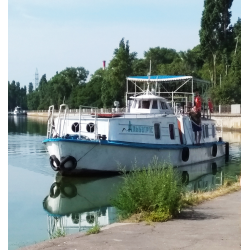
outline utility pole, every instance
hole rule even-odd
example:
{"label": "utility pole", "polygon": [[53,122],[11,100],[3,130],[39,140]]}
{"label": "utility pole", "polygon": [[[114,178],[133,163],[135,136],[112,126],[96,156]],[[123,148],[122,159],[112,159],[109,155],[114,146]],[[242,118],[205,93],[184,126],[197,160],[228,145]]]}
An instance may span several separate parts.
{"label": "utility pole", "polygon": [[35,89],[37,89],[39,84],[39,77],[37,68],[36,67],[35,78]]}

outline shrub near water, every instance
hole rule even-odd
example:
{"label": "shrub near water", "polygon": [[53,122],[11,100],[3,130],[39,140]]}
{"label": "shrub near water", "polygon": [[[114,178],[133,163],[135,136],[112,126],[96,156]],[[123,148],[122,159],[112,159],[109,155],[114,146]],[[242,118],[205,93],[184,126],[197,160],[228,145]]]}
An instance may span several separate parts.
{"label": "shrub near water", "polygon": [[133,171],[123,174],[124,181],[123,185],[118,189],[117,196],[112,201],[112,205],[117,208],[122,219],[127,218],[133,214],[137,214],[138,215],[136,220],[143,220],[156,222],[157,221],[165,221],[169,219],[174,215],[180,211],[182,202],[181,201],[183,191],[180,174],[169,164],[165,162],[163,163],[157,162],[157,160],[153,160],[146,169],[146,167],[139,171],[135,164]]}

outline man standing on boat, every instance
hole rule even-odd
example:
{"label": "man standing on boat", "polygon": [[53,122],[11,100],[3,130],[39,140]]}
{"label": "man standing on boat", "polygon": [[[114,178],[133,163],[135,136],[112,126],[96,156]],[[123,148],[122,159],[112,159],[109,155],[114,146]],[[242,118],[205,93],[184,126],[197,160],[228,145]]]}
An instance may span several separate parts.
{"label": "man standing on boat", "polygon": [[197,90],[195,93],[194,105],[195,105],[197,110],[201,111],[201,109],[202,101],[200,96]]}
{"label": "man standing on boat", "polygon": [[194,106],[189,114],[192,124],[192,128],[195,134],[195,140],[196,144],[200,144],[201,136],[201,113],[199,109],[198,110],[196,106]]}

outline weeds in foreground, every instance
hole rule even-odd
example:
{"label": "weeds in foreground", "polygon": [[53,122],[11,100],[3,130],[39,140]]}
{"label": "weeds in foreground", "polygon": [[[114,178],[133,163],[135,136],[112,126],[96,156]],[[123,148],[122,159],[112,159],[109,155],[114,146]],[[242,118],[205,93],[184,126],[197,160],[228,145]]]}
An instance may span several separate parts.
{"label": "weeds in foreground", "polygon": [[65,231],[64,230],[59,228],[60,229],[57,229],[54,233],[50,235],[50,239],[55,239],[61,237],[65,237],[66,235]]}
{"label": "weeds in foreground", "polygon": [[183,206],[183,207],[187,207],[197,205],[205,201],[210,200],[217,197],[234,192],[240,190],[241,188],[240,178],[237,178],[236,182],[231,179],[227,179],[225,180],[223,185],[214,190],[207,192],[202,191],[194,192],[188,192],[184,194],[182,198]]}
{"label": "weeds in foreground", "polygon": [[211,191],[187,192],[184,186],[185,182],[181,179],[180,172],[167,163],[159,163],[156,158],[147,166],[149,167],[138,170],[135,162],[133,170],[127,174],[124,170],[123,175],[124,181],[122,186],[118,188],[117,195],[111,200],[111,204],[118,209],[118,220],[125,222],[137,222],[144,221],[147,225],[151,225],[154,222],[161,222],[166,221],[172,218],[181,211],[182,208],[197,205],[203,202],[241,189],[240,177],[225,179],[223,185]]}
{"label": "weeds in foreground", "polygon": [[100,227],[97,223],[96,225],[89,229],[86,233],[86,235],[94,234],[98,234],[99,233],[101,228]]}
{"label": "weeds in foreground", "polygon": [[179,172],[173,168],[173,166],[166,162],[158,162],[156,158],[148,165],[149,166],[139,170],[135,163],[133,167],[133,171],[123,174],[124,181],[122,186],[118,189],[117,194],[110,203],[118,209],[119,218],[123,220],[134,214],[134,221],[147,221],[149,222],[166,221],[170,219],[182,209],[182,197],[184,192],[185,192],[181,181],[181,177]]}

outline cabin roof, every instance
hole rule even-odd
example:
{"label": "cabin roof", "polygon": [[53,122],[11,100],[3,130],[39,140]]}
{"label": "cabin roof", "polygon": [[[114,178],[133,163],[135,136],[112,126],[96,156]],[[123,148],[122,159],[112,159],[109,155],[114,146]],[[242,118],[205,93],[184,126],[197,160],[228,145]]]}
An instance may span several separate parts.
{"label": "cabin roof", "polygon": [[158,96],[151,94],[144,94],[146,95],[142,95],[135,97],[133,97],[133,96],[129,98],[134,99],[139,99],[154,100],[164,100],[166,99],[160,96]]}
{"label": "cabin roof", "polygon": [[166,81],[171,81],[182,80],[194,78],[191,76],[184,76],[168,75],[156,75],[154,76],[131,76],[127,77],[127,80],[134,81],[139,81],[146,82],[151,81],[155,82]]}

